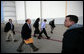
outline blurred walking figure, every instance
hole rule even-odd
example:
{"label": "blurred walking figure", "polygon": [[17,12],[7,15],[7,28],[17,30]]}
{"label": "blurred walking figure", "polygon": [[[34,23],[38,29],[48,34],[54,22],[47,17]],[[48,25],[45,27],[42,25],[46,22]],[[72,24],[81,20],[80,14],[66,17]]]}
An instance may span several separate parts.
{"label": "blurred walking figure", "polygon": [[49,24],[51,27],[51,32],[52,34],[55,27],[54,20],[55,22],[54,18],[53,20],[49,22]]}
{"label": "blurred walking figure", "polygon": [[15,31],[14,30],[14,26],[12,22],[12,19],[9,19],[9,23],[8,21],[5,26],[4,31],[5,32],[7,33],[6,40],[6,41],[10,41],[9,37],[11,36],[13,41],[16,42],[17,40],[16,41],[14,37]]}
{"label": "blurred walking figure", "polygon": [[[19,48],[17,50],[18,52],[22,52],[22,47],[26,40],[27,43],[31,38],[31,31],[32,33],[31,24],[31,20],[29,19],[27,19],[25,24],[23,25],[21,33],[22,41],[20,44]],[[37,51],[39,49],[35,47],[33,43],[34,42],[26,44],[28,45],[34,50],[32,51]],[[28,41],[27,42],[27,40],[28,40]],[[30,42],[31,42],[31,41],[30,40]]]}
{"label": "blurred walking figure", "polygon": [[47,34],[45,27],[46,27],[46,22],[47,20],[45,18],[43,23],[42,21],[41,27],[41,31],[38,37],[38,39],[41,39],[42,35],[40,34],[44,33],[46,35],[47,39],[51,39],[50,38]]}
{"label": "blurred walking figure", "polygon": [[65,27],[66,27],[70,28],[65,32],[63,36],[64,36],[63,39],[62,49],[62,53],[68,53],[66,54],[71,53],[71,54],[74,53],[80,54],[83,53],[83,25],[77,24],[78,20],[78,17],[74,15],[68,15],[68,17],[67,15],[64,23]]}
{"label": "blurred walking figure", "polygon": [[35,37],[37,36],[35,35],[40,33],[39,26],[39,24],[40,18],[37,18],[33,25],[34,29],[35,27],[34,33],[34,37]]}

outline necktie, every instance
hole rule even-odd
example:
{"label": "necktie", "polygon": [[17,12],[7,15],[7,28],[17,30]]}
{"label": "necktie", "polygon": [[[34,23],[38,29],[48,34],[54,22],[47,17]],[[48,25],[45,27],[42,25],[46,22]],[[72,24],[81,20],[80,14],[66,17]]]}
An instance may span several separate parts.
{"label": "necktie", "polygon": [[29,27],[31,30],[31,25],[29,23]]}

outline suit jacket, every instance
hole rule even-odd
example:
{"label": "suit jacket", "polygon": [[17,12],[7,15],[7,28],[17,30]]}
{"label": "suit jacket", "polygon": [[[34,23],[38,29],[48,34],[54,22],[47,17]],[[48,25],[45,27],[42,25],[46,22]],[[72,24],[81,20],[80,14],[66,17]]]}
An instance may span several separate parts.
{"label": "suit jacket", "polygon": [[39,28],[39,22],[37,20],[33,25],[33,27],[38,28]]}
{"label": "suit jacket", "polygon": [[53,27],[55,27],[54,21],[50,21],[49,24],[50,25]]}
{"label": "suit jacket", "polygon": [[31,38],[31,32],[32,32],[27,23],[25,23],[22,28],[21,33],[21,35],[24,41],[25,38],[25,40]]}
{"label": "suit jacket", "polygon": [[77,28],[69,30],[66,31],[63,36],[64,36],[63,39],[62,49],[62,53],[78,53],[79,54],[83,52],[83,27],[79,28]]}
{"label": "suit jacket", "polygon": [[6,23],[4,30],[4,32],[8,32],[10,30],[14,31],[13,32],[13,34],[15,34],[14,27],[13,23],[12,26],[13,26],[11,30],[11,25],[8,21],[8,23]]}

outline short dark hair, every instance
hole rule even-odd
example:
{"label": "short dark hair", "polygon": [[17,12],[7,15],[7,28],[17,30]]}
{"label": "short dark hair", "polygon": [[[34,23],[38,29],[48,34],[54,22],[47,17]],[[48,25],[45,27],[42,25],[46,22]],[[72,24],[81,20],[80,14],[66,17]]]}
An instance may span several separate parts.
{"label": "short dark hair", "polygon": [[37,20],[40,20],[40,18],[37,18]]}
{"label": "short dark hair", "polygon": [[78,17],[75,15],[68,15],[65,17],[70,17],[70,20],[75,22],[76,24],[78,21]]}
{"label": "short dark hair", "polygon": [[26,22],[30,19],[26,19],[25,22]]}
{"label": "short dark hair", "polygon": [[24,21],[27,22],[27,19]]}
{"label": "short dark hair", "polygon": [[45,22],[48,20],[44,19]]}
{"label": "short dark hair", "polygon": [[36,21],[40,21],[40,18],[37,18]]}
{"label": "short dark hair", "polygon": [[11,20],[13,19],[9,19],[9,21]]}

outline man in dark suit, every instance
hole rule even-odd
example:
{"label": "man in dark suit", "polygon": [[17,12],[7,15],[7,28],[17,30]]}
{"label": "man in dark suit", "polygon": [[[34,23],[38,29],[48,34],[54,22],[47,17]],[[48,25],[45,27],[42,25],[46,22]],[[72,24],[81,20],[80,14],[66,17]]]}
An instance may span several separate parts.
{"label": "man in dark suit", "polygon": [[[31,20],[29,19],[27,19],[25,24],[23,26],[21,32],[22,41],[18,49],[17,50],[18,52],[22,52],[22,47],[24,43],[24,40],[26,40],[30,38],[31,38],[31,31],[32,33],[31,26]],[[28,45],[34,50],[32,51],[37,51],[39,49],[35,47],[33,43],[29,43]]]}
{"label": "man in dark suit", "polygon": [[64,34],[63,37],[64,35],[63,40],[62,49],[62,53],[68,53],[66,54],[70,53],[73,54],[71,53],[76,53],[80,54],[83,53],[83,25],[77,24],[78,20],[78,17],[74,15],[70,15],[66,16],[66,18],[64,24],[65,26],[69,28]]}
{"label": "man in dark suit", "polygon": [[14,40],[14,36],[15,32],[14,30],[14,26],[12,22],[12,18],[11,20],[10,18],[8,23],[6,23],[5,29],[4,27],[4,32],[8,33],[7,34],[6,41],[11,41],[7,38],[9,38],[9,35],[11,35],[13,41],[15,42],[17,40]]}

